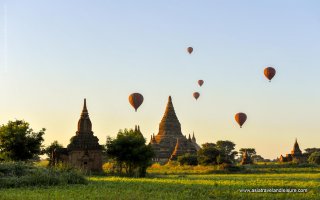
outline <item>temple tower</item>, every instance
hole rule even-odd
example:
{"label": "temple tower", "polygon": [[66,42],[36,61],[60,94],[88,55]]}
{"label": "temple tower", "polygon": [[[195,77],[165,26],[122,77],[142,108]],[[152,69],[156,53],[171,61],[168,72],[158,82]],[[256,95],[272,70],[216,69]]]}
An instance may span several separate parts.
{"label": "temple tower", "polygon": [[154,150],[156,155],[154,161],[162,163],[166,163],[169,159],[173,153],[177,144],[177,139],[180,143],[178,144],[180,151],[183,154],[188,153],[195,154],[197,151],[190,138],[190,141],[182,134],[181,129],[181,125],[176,115],[173,105],[171,96],[169,96],[168,101],[165,112],[161,121],[159,125],[159,130],[157,135],[153,137],[153,138],[150,142]]}
{"label": "temple tower", "polygon": [[181,149],[181,146],[179,142],[179,140],[177,137],[176,145],[172,154],[170,157],[170,160],[174,160],[173,161],[177,160],[178,156],[182,156],[184,153],[183,149]]}
{"label": "temple tower", "polygon": [[102,170],[102,149],[98,142],[100,140],[95,136],[93,135],[92,128],[92,124],[88,112],[86,103],[86,99],[84,99],[84,103],[83,107],[78,124],[78,128],[76,132],[76,135],[71,138],[70,143],[67,147],[68,155],[68,164],[85,170],[100,171]]}
{"label": "temple tower", "polygon": [[296,137],[293,149],[291,152],[291,155],[294,157],[298,157],[302,156],[302,152],[299,147],[299,145],[297,141],[297,139]]}

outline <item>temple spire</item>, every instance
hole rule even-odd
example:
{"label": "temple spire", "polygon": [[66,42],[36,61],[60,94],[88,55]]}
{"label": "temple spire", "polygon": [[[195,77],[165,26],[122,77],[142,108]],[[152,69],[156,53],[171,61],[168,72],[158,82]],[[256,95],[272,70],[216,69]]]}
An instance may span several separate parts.
{"label": "temple spire", "polygon": [[196,143],[196,139],[194,135],[194,133],[193,131],[192,140],[195,144]]}
{"label": "temple spire", "polygon": [[296,151],[300,151],[299,145],[297,141],[297,139],[296,137],[293,150]]}
{"label": "temple spire", "polygon": [[88,113],[87,107],[86,104],[86,98],[84,98],[84,102],[83,109],[81,115],[89,114]]}
{"label": "temple spire", "polygon": [[87,108],[86,103],[86,99],[84,99],[84,103],[80,118],[78,122],[78,127],[77,134],[84,133],[89,133],[93,134],[92,131],[92,125],[89,117]]}
{"label": "temple spire", "polygon": [[175,147],[173,152],[170,157],[170,160],[177,160],[178,156],[180,156],[183,152],[180,145],[179,138],[177,138]]}
{"label": "temple spire", "polygon": [[299,145],[297,141],[297,139],[296,137],[293,149],[291,152],[292,155],[294,156],[301,155],[302,154],[302,150],[301,152]]}
{"label": "temple spire", "polygon": [[170,117],[171,119],[176,120],[178,121],[174,108],[172,101],[171,95],[170,97],[169,95],[168,101],[165,112],[163,118],[164,119],[166,119]]}
{"label": "temple spire", "polygon": [[182,135],[181,130],[181,125],[176,115],[173,105],[171,96],[169,96],[165,112],[161,121],[159,125],[159,134],[162,135]]}

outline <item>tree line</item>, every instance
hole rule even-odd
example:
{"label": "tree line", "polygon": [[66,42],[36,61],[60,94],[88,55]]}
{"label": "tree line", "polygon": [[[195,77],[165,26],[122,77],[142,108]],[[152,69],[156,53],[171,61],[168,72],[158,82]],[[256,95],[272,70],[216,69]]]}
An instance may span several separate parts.
{"label": "tree line", "polygon": [[[141,130],[125,129],[124,130],[120,130],[115,138],[108,137],[105,145],[102,146],[103,152],[108,161],[113,162],[115,167],[115,171],[119,174],[142,177],[146,175],[146,170],[152,163],[152,159],[155,155],[150,144],[146,144],[146,140],[140,131]],[[42,146],[44,141],[43,136],[46,130],[44,128],[36,132],[31,128],[29,123],[22,120],[14,120],[0,126],[0,161],[32,161],[39,160],[39,156],[45,154],[49,157],[49,163],[52,156],[52,152],[57,148],[62,148],[63,146],[56,141],[46,147]],[[235,144],[230,141],[224,141],[220,140],[215,143],[207,143],[203,144],[197,154],[186,154],[178,157],[178,162],[182,165],[212,165],[227,164],[234,165],[240,161],[244,152],[255,162],[264,161],[270,161],[264,159],[259,155],[257,155],[254,148],[241,148],[239,152],[235,151]],[[320,164],[320,148],[306,148],[304,154],[308,159],[309,163]]]}

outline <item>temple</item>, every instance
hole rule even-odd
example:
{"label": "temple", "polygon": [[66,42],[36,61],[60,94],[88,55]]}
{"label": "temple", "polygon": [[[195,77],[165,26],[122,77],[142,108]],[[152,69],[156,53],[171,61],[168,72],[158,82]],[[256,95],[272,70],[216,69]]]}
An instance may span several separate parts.
{"label": "temple", "polygon": [[241,162],[239,163],[242,165],[252,164],[253,163],[251,158],[248,153],[246,149],[243,153]]}
{"label": "temple", "polygon": [[282,156],[282,154],[279,159],[280,162],[290,162],[294,161],[299,162],[304,162],[306,161],[306,157],[302,154],[302,152],[299,147],[299,145],[297,141],[297,140],[296,138],[294,145],[294,146],[290,154],[286,154],[286,156]]}
{"label": "temple", "polygon": [[88,112],[86,103],[86,99],[84,99],[84,103],[80,118],[78,122],[78,127],[76,133],[76,135],[71,138],[69,145],[65,148],[56,149],[53,155],[54,164],[61,162],[65,164],[85,170],[90,171],[102,171],[102,147],[98,144],[99,139],[93,135],[92,128],[92,124]]}
{"label": "temple", "polygon": [[166,163],[170,160],[176,160],[178,157],[187,153],[196,154],[198,149],[200,148],[196,141],[194,133],[192,139],[189,133],[189,138],[183,135],[181,131],[181,125],[176,115],[173,105],[172,100],[170,95],[168,101],[165,112],[161,121],[159,125],[159,130],[157,135],[151,135],[150,143],[155,153],[154,162],[158,162],[162,164]]}

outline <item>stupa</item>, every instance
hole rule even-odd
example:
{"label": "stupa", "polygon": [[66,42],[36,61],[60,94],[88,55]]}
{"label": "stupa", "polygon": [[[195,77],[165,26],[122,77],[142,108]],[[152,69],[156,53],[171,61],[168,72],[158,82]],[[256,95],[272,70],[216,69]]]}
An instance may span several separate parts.
{"label": "stupa", "polygon": [[[193,134],[193,139],[188,139],[182,134],[181,129],[181,125],[176,115],[173,105],[171,96],[169,96],[168,101],[165,112],[161,121],[159,125],[159,130],[157,135],[152,135],[150,143],[153,148],[155,152],[155,156],[153,160],[154,162],[158,162],[162,164],[168,162],[170,158],[175,159],[179,156],[186,153],[195,154],[197,153],[197,147],[200,147],[195,142],[196,140]],[[180,147],[174,152],[176,146]]]}

